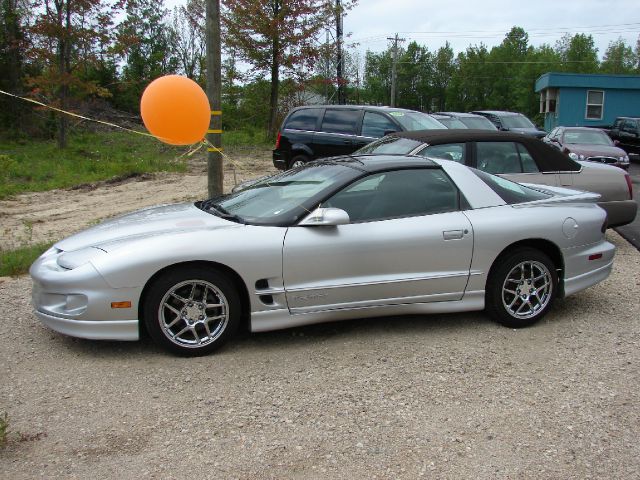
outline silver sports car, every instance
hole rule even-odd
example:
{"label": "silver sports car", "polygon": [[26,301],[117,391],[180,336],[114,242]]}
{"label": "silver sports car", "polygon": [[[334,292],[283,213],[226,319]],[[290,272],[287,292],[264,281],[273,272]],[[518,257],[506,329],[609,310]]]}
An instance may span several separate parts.
{"label": "silver sports car", "polygon": [[192,356],[209,353],[231,338],[243,323],[256,332],[336,320],[377,316],[486,310],[495,320],[509,327],[529,326],[546,314],[556,297],[573,294],[605,279],[612,269],[614,246],[605,240],[606,214],[596,203],[599,195],[550,186],[523,185],[450,161],[415,157],[379,155],[328,159],[275,175],[229,195],[200,202],[149,208],[107,221],[57,243],[34,263],[30,272],[34,280],[33,301],[38,318],[49,327],[64,334],[93,339],[137,340],[143,327],[158,344],[175,353]]}

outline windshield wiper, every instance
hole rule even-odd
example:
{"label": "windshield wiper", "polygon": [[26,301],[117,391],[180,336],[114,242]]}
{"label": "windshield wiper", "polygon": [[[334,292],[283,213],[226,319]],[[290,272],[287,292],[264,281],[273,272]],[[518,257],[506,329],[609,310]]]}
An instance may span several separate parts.
{"label": "windshield wiper", "polygon": [[214,199],[209,199],[201,203],[201,208],[206,211],[209,211],[218,216],[225,219],[244,224],[247,223],[239,215],[233,214],[228,211],[223,207],[212,200]]}

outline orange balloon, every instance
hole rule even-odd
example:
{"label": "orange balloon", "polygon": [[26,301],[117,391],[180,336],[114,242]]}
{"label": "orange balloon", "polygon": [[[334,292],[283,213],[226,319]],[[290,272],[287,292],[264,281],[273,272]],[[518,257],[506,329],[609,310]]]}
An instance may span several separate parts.
{"label": "orange balloon", "polygon": [[148,131],[163,142],[174,145],[189,145],[203,140],[209,127],[211,114],[209,102],[205,93],[197,83],[186,77],[175,75],[167,75],[159,78],[151,82],[143,92],[140,105],[141,113],[144,124]]}

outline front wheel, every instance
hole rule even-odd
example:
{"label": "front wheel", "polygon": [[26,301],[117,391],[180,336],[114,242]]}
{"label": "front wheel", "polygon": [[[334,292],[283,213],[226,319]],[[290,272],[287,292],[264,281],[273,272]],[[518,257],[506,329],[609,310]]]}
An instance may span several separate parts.
{"label": "front wheel", "polygon": [[185,356],[196,356],[209,354],[220,347],[234,335],[239,325],[240,313],[240,302],[238,294],[232,282],[219,272],[198,266],[186,266],[165,273],[153,282],[143,303],[143,317],[148,333],[158,345],[174,353]]}
{"label": "front wheel", "polygon": [[488,280],[486,294],[486,310],[497,322],[511,328],[521,328],[531,325],[541,319],[549,310],[556,296],[558,279],[554,264],[547,255],[533,248],[520,248],[498,258]]}

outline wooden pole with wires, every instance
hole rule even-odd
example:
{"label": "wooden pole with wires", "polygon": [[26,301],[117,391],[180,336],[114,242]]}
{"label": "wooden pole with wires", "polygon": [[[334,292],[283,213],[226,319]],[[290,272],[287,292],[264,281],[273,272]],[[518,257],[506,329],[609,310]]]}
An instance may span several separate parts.
{"label": "wooden pole with wires", "polygon": [[221,38],[220,15],[220,0],[206,0],[206,21],[205,25],[206,31],[206,91],[211,107],[211,119],[207,137],[209,142],[207,159],[208,173],[208,197],[213,197],[223,193],[223,181],[224,177],[222,155],[222,118],[221,89],[222,85],[221,70]]}

